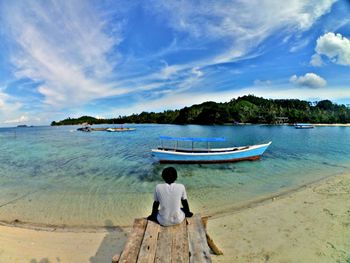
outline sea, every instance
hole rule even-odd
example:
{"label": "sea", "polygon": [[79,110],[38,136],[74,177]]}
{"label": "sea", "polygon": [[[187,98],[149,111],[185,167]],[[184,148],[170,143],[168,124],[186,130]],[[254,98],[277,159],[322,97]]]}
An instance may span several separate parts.
{"label": "sea", "polygon": [[[123,126],[137,129],[129,132],[107,132],[103,131],[87,132],[77,131],[78,126],[50,126],[19,128],[0,128],[0,223],[22,222],[28,225],[40,226],[75,227],[102,227],[106,225],[125,226],[131,225],[134,218],[150,215],[153,199],[153,192],[156,184],[162,183],[161,174],[162,170],[169,165],[160,163],[151,154],[151,149],[160,145],[159,136],[192,137],[224,137],[226,142],[211,143],[210,147],[228,147],[273,142],[260,160],[223,164],[170,164],[178,170],[178,182],[185,185],[191,210],[202,215],[214,215],[237,208],[252,201],[286,192],[325,178],[348,172],[350,167],[350,127],[318,127],[302,130],[290,126],[260,125],[219,126],[187,125],[133,124],[127,124]],[[191,147],[183,141],[179,146]],[[207,147],[198,142],[196,147]],[[174,142],[166,142],[171,147]]]}

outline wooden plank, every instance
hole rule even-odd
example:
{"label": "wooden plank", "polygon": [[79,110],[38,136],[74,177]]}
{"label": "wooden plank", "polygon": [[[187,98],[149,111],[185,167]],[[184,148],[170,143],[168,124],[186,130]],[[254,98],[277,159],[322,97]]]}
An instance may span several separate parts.
{"label": "wooden plank", "polygon": [[134,222],[133,229],[128,238],[127,242],[118,262],[121,263],[136,263],[140,248],[144,235],[147,224],[147,220],[142,218],[138,218],[140,219],[135,219]]}
{"label": "wooden plank", "polygon": [[210,256],[209,248],[207,242],[205,233],[201,218],[199,214],[193,216],[193,217],[188,219],[188,224],[187,228],[188,232],[188,237],[190,256],[190,263],[197,263],[201,262],[206,263],[210,263],[212,262]]}
{"label": "wooden plank", "polygon": [[160,231],[158,235],[157,247],[156,252],[155,259],[155,263],[171,263],[171,256],[172,242],[173,236],[172,227],[160,227]]}
{"label": "wooden plank", "polygon": [[171,253],[172,263],[188,263],[189,261],[189,246],[188,242],[187,223],[185,219],[181,224],[172,227],[173,236],[172,249]]}
{"label": "wooden plank", "polygon": [[154,261],[156,252],[158,235],[160,227],[160,225],[151,221],[148,221],[148,222],[144,236],[140,249],[139,255],[138,256],[137,263],[153,263]]}

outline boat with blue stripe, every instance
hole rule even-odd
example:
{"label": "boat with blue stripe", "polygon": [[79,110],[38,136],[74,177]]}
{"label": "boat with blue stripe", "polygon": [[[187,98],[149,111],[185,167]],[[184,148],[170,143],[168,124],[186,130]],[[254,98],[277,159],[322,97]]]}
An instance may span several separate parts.
{"label": "boat with blue stripe", "polygon": [[298,123],[294,124],[294,127],[297,129],[310,129],[314,128],[314,125],[309,123]]}
{"label": "boat with blue stripe", "polygon": [[[263,144],[244,146],[231,147],[227,148],[210,148],[210,142],[222,142],[226,140],[223,138],[203,138],[181,137],[177,137],[161,136],[161,146],[156,149],[152,149],[152,155],[158,159],[162,163],[217,163],[234,162],[248,160],[258,160],[272,142],[270,142]],[[191,142],[192,148],[182,148],[178,146],[181,141]],[[163,143],[164,140],[170,140],[175,142],[174,147],[165,147]],[[196,142],[207,143],[207,148],[195,148],[194,145]]]}

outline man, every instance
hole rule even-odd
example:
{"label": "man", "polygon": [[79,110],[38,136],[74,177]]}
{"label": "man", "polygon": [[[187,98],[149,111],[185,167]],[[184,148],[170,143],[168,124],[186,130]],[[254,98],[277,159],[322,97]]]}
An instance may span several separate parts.
{"label": "man", "polygon": [[[190,210],[188,205],[186,191],[184,185],[175,183],[177,176],[177,171],[172,167],[166,167],[162,173],[162,177],[165,183],[157,185],[155,189],[154,196],[154,201],[152,209],[152,213],[147,219],[157,222],[164,226],[169,226],[179,224],[187,217],[191,217],[193,214]],[[182,203],[183,208],[180,207]],[[160,210],[158,210],[160,204]]]}

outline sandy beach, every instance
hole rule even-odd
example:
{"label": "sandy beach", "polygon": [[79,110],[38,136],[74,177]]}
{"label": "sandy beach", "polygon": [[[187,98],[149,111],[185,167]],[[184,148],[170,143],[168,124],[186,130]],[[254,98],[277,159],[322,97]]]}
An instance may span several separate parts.
{"label": "sandy beach", "polygon": [[217,244],[223,249],[225,255],[214,257],[214,262],[325,262],[350,262],[350,174],[327,179],[286,195],[265,201],[253,207],[224,215],[220,215],[209,220],[208,231]]}
{"label": "sandy beach", "polygon": [[[323,180],[319,182],[277,197],[268,199],[248,205],[240,209],[212,216],[208,223],[208,232],[217,244],[225,253],[221,256],[213,256],[213,262],[336,262],[345,263],[350,262],[350,174],[345,174]],[[0,226],[0,263],[14,262],[39,263],[72,262],[77,263],[96,262],[110,262],[111,257],[122,250],[130,228],[85,229],[84,231],[73,229],[30,229],[12,226]]]}
{"label": "sandy beach", "polygon": [[322,123],[313,124],[316,126],[327,126],[338,127],[336,126],[341,127],[350,127],[350,123],[340,123],[332,124]]}

